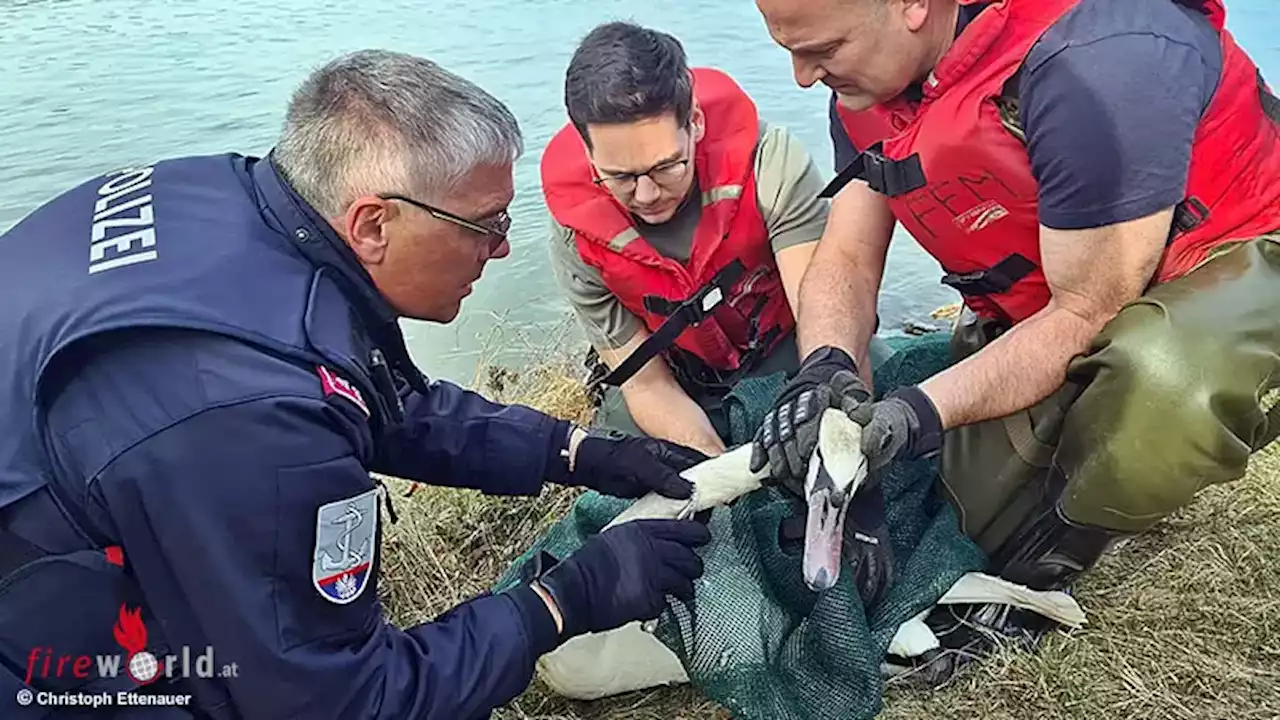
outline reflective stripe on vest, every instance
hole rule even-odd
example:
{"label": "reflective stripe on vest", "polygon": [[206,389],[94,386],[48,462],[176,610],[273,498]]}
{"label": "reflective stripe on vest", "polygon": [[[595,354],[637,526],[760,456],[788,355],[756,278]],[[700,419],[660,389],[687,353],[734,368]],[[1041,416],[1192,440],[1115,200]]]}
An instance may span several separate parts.
{"label": "reflective stripe on vest", "polygon": [[[736,200],[742,195],[742,185],[730,185],[711,188],[701,194],[701,206],[705,208],[717,202],[724,200]],[[623,250],[627,245],[641,237],[639,231],[633,226],[628,226],[608,241],[609,248],[616,252]]]}

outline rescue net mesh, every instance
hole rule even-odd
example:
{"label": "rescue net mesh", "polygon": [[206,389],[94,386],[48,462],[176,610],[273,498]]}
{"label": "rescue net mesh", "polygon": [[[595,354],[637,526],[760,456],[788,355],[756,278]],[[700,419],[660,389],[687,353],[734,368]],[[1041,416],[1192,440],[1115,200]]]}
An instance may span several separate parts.
{"label": "rescue net mesh", "polygon": [[[983,569],[983,552],[960,532],[956,513],[935,492],[936,467],[931,460],[897,464],[882,480],[896,574],[889,592],[877,607],[865,608],[847,570],[832,589],[818,595],[806,586],[801,575],[800,550],[779,546],[779,524],[803,507],[803,501],[775,488],[764,488],[711,513],[712,542],[702,550],[707,568],[690,605],[671,599],[654,633],[682,662],[693,685],[743,720],[811,720],[872,718],[881,710],[884,684],[880,666],[898,626],[932,605],[965,573]],[[520,567],[541,550],[562,559],[633,502],[589,492],[500,577],[495,590],[503,590],[518,581]],[[920,382],[949,364],[948,336],[939,334],[888,339],[895,352],[875,371],[876,391],[880,396],[899,386]],[[730,399],[732,446],[748,441],[786,380],[781,374],[745,382]]]}

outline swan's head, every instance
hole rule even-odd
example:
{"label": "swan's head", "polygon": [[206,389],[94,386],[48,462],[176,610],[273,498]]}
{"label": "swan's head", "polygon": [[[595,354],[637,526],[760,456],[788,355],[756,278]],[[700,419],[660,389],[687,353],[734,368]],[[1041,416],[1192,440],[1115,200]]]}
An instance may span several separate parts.
{"label": "swan's head", "polygon": [[834,585],[840,573],[844,521],[850,500],[868,475],[868,463],[861,449],[861,427],[840,410],[832,408],[825,411],[820,425],[818,444],[810,460],[805,485],[805,498],[808,506],[803,559],[803,573],[806,584],[815,591],[826,590]]}

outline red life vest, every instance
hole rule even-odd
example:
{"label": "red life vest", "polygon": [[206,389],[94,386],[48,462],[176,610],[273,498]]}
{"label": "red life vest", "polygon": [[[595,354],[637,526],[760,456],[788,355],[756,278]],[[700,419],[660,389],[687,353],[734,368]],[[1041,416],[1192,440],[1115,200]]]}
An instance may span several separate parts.
{"label": "red life vest", "polygon": [[[1037,189],[1024,142],[1002,123],[1001,108],[995,103],[1037,39],[1079,0],[1000,0],[983,9],[961,34],[923,85],[923,99],[917,104],[901,98],[857,113],[838,106],[841,122],[853,143],[864,152],[842,179],[858,170],[874,189],[885,194],[895,217],[944,268],[943,282],[960,291],[974,312],[1015,324],[1043,308],[1051,296],[1040,264]],[[1178,209],[1168,245],[1153,283],[1166,282],[1188,273],[1221,243],[1259,236],[1280,227],[1280,160],[1278,127],[1263,107],[1261,77],[1257,68],[1224,28],[1225,9],[1219,0],[1207,0],[1202,10],[1220,34],[1224,62],[1219,85],[1194,137],[1186,195]]]}
{"label": "red life vest", "polygon": [[794,319],[784,292],[764,221],[758,205],[754,167],[760,127],[755,105],[731,77],[713,68],[694,68],[693,92],[705,116],[705,135],[695,148],[695,165],[702,206],[687,264],[660,255],[637,231],[630,213],[604,188],[592,182],[597,176],[577,129],[568,123],[548,144],[541,161],[542,185],[549,211],[559,224],[574,231],[576,247],[584,262],[600,270],[605,285],[653,334],[681,303],[691,298],[717,299],[708,286],[722,269],[727,280],[722,301],[704,318],[697,302],[685,304],[695,323],[677,336],[674,343],[716,371],[738,371],[763,355],[794,327]]}

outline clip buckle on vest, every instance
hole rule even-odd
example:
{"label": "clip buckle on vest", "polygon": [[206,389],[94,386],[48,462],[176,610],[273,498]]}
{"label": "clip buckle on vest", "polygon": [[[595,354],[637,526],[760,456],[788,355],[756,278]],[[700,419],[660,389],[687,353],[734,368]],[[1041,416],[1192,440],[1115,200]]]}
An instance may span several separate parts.
{"label": "clip buckle on vest", "polygon": [[749,373],[755,370],[763,360],[772,344],[781,333],[781,326],[774,325],[761,334],[754,327],[748,347],[742,355],[739,367],[728,375],[721,375],[722,383],[731,387]]}
{"label": "clip buckle on vest", "polygon": [[643,300],[646,309],[651,313],[668,317],[667,323],[677,316],[684,315],[689,323],[695,326],[711,314],[724,300],[729,290],[741,277],[745,269],[740,259],[736,258],[717,272],[709,282],[684,301],[677,302],[654,295],[645,296]]}
{"label": "clip buckle on vest", "polygon": [[670,347],[689,325],[695,326],[711,314],[727,297],[730,290],[746,270],[740,258],[735,259],[719,270],[709,282],[687,299],[679,303],[654,295],[644,296],[645,307],[649,312],[668,317],[661,326],[615,369],[599,380],[599,384],[620,387],[653,357]]}
{"label": "clip buckle on vest", "polygon": [[370,355],[371,378],[379,395],[380,395],[394,422],[398,424],[404,420],[404,407],[384,354],[380,349],[374,348]]}
{"label": "clip buckle on vest", "polygon": [[871,189],[888,197],[895,197],[909,193],[926,186],[926,179],[919,156],[915,153],[901,160],[894,160],[885,156],[882,151],[882,143],[877,143],[867,150],[859,153],[818,195],[823,198],[832,198],[846,185],[854,179],[860,179],[866,182]]}
{"label": "clip buckle on vest", "polygon": [[1189,196],[1175,206],[1170,233],[1167,244],[1171,244],[1177,236],[1190,231],[1202,224],[1209,217],[1210,211],[1199,199],[1193,196]]}
{"label": "clip buckle on vest", "polygon": [[781,326],[775,325],[760,334],[760,320],[769,299],[761,294],[756,299],[748,316],[748,345],[741,353],[738,368],[731,370],[722,370],[708,365],[699,358],[687,352],[677,353],[673,360],[673,370],[683,385],[697,388],[700,393],[711,395],[728,393],[746,375],[757,368],[781,331]]}
{"label": "clip buckle on vest", "polygon": [[775,325],[761,334],[759,324],[760,318],[763,313],[768,299],[764,296],[759,296],[748,318],[749,325],[748,334],[749,338],[747,347],[742,355],[739,369],[729,378],[734,385],[742,376],[754,369],[782,330],[779,325]]}
{"label": "clip buckle on vest", "polygon": [[940,281],[963,295],[977,296],[1006,293],[1017,282],[1032,272],[1037,267],[1030,260],[1018,253],[1014,253],[988,269],[962,273],[946,273]]}

